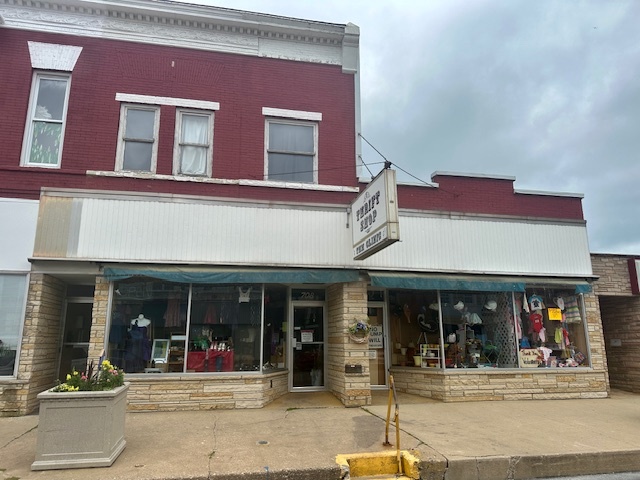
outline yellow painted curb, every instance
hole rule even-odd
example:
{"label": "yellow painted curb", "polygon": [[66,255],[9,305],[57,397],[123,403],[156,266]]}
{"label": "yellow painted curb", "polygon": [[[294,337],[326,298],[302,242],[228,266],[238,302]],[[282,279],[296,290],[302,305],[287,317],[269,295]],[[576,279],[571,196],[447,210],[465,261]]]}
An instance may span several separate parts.
{"label": "yellow painted curb", "polygon": [[[399,473],[397,455],[397,451],[385,451],[381,452],[350,454],[341,454],[336,456],[336,463],[341,467],[341,480],[355,479],[353,478],[381,475],[391,475],[393,479]],[[401,451],[400,456],[402,467],[402,474],[404,478],[415,480],[419,480],[419,459],[416,453],[412,451]]]}

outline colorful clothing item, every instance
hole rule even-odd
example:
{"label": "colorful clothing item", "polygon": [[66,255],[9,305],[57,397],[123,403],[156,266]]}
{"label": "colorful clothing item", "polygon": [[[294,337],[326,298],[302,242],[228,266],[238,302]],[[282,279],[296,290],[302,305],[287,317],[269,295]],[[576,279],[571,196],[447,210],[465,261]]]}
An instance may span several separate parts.
{"label": "colorful clothing item", "polygon": [[569,296],[565,301],[565,317],[567,323],[581,323],[582,319],[576,296]]}
{"label": "colorful clothing item", "polygon": [[539,313],[533,313],[529,315],[530,324],[533,331],[533,332],[538,333],[544,328],[543,323],[543,316]]}
{"label": "colorful clothing item", "polygon": [[535,295],[530,296],[529,299],[530,309],[533,311],[537,311],[542,310],[545,308],[542,297],[539,296],[534,294]]}

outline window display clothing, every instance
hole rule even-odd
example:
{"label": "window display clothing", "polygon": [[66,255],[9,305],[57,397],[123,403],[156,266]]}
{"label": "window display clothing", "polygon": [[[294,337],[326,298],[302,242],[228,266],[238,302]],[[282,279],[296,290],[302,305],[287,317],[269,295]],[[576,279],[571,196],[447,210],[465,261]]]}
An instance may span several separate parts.
{"label": "window display clothing", "polygon": [[150,325],[150,321],[145,318],[146,322],[137,318],[132,321],[131,329],[129,330],[125,344],[125,364],[124,368],[126,372],[138,372],[143,371],[151,357],[151,343],[149,339],[147,326],[141,326],[140,324]]}

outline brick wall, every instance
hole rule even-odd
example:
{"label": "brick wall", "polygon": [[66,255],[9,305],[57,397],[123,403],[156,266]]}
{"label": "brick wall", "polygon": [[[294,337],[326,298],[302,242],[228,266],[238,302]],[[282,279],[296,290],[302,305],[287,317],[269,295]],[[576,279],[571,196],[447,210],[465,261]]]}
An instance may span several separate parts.
{"label": "brick wall", "polygon": [[594,284],[594,293],[601,296],[632,296],[631,283],[628,266],[628,260],[629,256],[597,254],[592,254],[591,258],[593,274],[599,277]]}
{"label": "brick wall", "polygon": [[479,177],[469,177],[453,175],[437,175],[432,178],[439,185],[435,188],[419,186],[402,185],[398,187],[398,204],[400,208],[454,212],[476,213],[494,215],[519,216],[538,218],[566,219],[580,221],[584,219],[581,198],[517,193],[514,189],[514,180]]}
{"label": "brick wall", "polygon": [[[6,118],[14,119],[13,127],[0,130],[0,170],[11,176],[0,187],[5,196],[36,198],[42,186],[88,189],[157,192],[198,195],[250,197],[257,194],[267,199],[287,200],[278,196],[295,194],[300,200],[310,193],[270,188],[257,189],[189,182],[90,177],[85,174],[86,170],[114,171],[121,103],[115,100],[116,93],[124,93],[212,101],[221,104],[215,115],[213,142],[213,177],[229,179],[262,179],[264,174],[264,146],[265,124],[262,107],[270,107],[323,113],[323,118],[318,127],[319,183],[357,186],[355,151],[355,95],[353,75],[343,73],[340,66],[274,59],[104,39],[37,32],[3,29],[0,33],[5,68],[0,69],[0,84],[12,87],[0,90],[0,103]],[[33,73],[26,41],[83,46],[72,75],[61,168],[20,168],[20,156]],[[158,146],[157,173],[170,175],[172,171],[176,107],[162,105]],[[328,199],[341,197],[333,192],[325,192]],[[96,116],[96,105],[101,113]]]}
{"label": "brick wall", "polygon": [[[327,288],[328,322],[328,337],[325,345],[328,350],[327,385],[330,391],[340,399],[345,406],[352,407],[371,404],[371,393],[368,350],[368,342],[363,344],[352,342],[347,335],[347,329],[356,319],[367,320],[367,287],[366,282],[355,282],[346,284],[335,284]],[[362,367],[362,373],[346,373],[345,369],[346,365],[356,365]]]}
{"label": "brick wall", "polygon": [[595,282],[594,291],[598,296],[604,334],[606,341],[606,353],[611,387],[633,392],[640,393],[640,296],[632,294],[628,262],[629,256],[619,255],[591,254],[594,275],[601,277]]}

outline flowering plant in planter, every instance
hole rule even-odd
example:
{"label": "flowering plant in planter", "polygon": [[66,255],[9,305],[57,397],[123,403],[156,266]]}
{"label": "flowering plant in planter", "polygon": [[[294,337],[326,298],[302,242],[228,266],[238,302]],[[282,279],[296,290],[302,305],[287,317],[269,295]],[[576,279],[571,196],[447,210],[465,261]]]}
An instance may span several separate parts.
{"label": "flowering plant in planter", "polygon": [[79,372],[74,369],[71,373],[67,374],[65,383],[60,383],[50,391],[55,392],[94,391],[101,391],[112,390],[124,384],[124,371],[110,363],[110,361],[105,359],[99,364],[99,368],[94,372],[94,364],[92,360],[85,372]]}
{"label": "flowering plant in planter", "polygon": [[[67,375],[65,382],[38,394],[39,408],[38,436],[35,461],[31,465],[31,470],[41,470],[98,467],[106,467],[111,466],[126,445],[124,434],[129,383],[124,381],[124,372],[101,357],[96,365],[92,360],[85,372],[74,371]],[[70,422],[69,419],[78,417],[78,412],[82,412],[80,422]]]}

